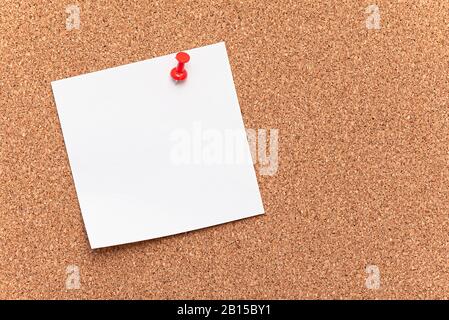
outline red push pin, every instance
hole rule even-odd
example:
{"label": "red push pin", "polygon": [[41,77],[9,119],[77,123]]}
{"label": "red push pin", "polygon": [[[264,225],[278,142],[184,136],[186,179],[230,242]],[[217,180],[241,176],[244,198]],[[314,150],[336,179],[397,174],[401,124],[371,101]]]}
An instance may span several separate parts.
{"label": "red push pin", "polygon": [[177,81],[181,81],[186,79],[187,77],[187,72],[184,68],[185,63],[186,63],[190,60],[190,56],[187,53],[183,52],[179,52],[176,56],[178,63],[177,67],[173,68],[170,73],[172,78]]}

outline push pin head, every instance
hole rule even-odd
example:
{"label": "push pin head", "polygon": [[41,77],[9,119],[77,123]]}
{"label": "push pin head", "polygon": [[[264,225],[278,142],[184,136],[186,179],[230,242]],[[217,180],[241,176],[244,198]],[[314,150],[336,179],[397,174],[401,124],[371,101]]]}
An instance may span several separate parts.
{"label": "push pin head", "polygon": [[184,67],[185,63],[186,63],[190,60],[190,56],[187,53],[183,52],[179,52],[176,56],[178,63],[177,67],[173,68],[171,71],[171,76],[174,80],[179,81],[185,80],[187,77],[187,72]]}

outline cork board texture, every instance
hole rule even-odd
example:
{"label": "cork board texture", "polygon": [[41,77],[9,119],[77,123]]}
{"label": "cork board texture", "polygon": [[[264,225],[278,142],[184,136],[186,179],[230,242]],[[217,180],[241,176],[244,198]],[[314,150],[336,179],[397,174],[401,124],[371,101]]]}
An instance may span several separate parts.
{"label": "cork board texture", "polygon": [[[231,1],[102,1],[3,1],[0,13],[0,299],[54,299],[105,298],[174,299],[178,298],[367,299],[449,298],[449,117],[448,113],[449,9],[448,1]],[[218,42],[225,40],[245,125],[267,141],[267,154],[278,152],[269,171],[261,160],[255,164],[266,215],[174,236],[93,251],[89,248],[50,84],[55,80]]]}

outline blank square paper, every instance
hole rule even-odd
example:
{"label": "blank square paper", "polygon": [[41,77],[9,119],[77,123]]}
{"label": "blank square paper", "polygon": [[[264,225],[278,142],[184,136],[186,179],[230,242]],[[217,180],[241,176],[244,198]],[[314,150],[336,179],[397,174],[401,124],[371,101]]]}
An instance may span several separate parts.
{"label": "blank square paper", "polygon": [[265,213],[263,207],[244,126],[224,42],[187,51],[191,60],[185,65],[188,75],[185,81],[177,83],[170,78],[170,71],[177,63],[174,54],[56,81],[52,82],[52,87],[82,214],[91,247],[97,248],[156,238],[207,227]]}

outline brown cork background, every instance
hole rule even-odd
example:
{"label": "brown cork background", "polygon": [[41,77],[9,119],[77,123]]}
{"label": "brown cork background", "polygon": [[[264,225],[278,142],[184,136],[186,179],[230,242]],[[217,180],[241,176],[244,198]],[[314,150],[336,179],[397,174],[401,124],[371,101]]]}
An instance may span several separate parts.
{"label": "brown cork background", "polygon": [[[449,298],[449,1],[299,1],[295,0],[157,1],[25,1],[3,0],[0,13],[0,299],[138,298],[145,299],[207,298],[372,299]],[[50,81],[219,42],[226,43],[246,128],[279,130],[279,168],[275,176],[261,176],[256,167],[266,215],[166,238],[92,251],[86,237],[51,88]],[[81,26],[79,30],[66,31],[66,6],[73,3],[80,6]],[[381,30],[367,30],[365,7],[375,3],[380,7]],[[381,286],[377,291],[365,287],[366,265],[377,265],[381,273]],[[67,265],[79,265],[81,284],[80,290],[67,290],[65,286]]]}

